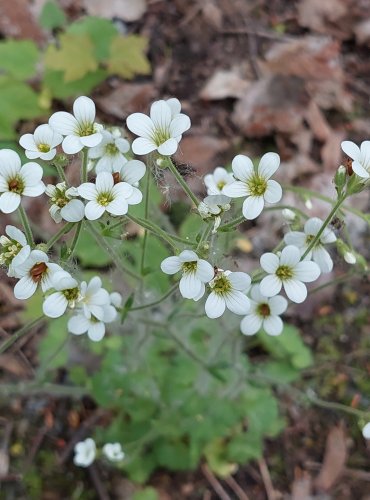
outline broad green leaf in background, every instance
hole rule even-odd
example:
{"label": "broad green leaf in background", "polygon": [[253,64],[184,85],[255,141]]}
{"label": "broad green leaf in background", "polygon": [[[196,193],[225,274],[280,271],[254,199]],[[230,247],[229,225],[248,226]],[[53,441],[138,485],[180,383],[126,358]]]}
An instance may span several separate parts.
{"label": "broad green leaf in background", "polygon": [[50,45],[47,50],[44,60],[46,67],[56,70],[63,71],[64,75],[64,81],[69,82],[80,79],[90,72],[98,70],[98,64],[94,52],[94,46],[89,36],[81,34],[70,34],[66,33],[59,36],[60,48],[58,48],[54,45]]}
{"label": "broad green leaf in background", "polygon": [[135,492],[133,496],[132,500],[159,500],[159,498],[158,494],[154,488],[152,487],[147,487],[143,489],[143,490]]}
{"label": "broad green leaf in background", "polygon": [[74,81],[66,82],[64,80],[64,75],[63,71],[57,71],[46,68],[43,81],[44,91],[48,91],[53,96],[59,99],[64,99],[81,95],[87,95],[99,84],[106,79],[108,75],[106,71],[102,69],[87,74],[83,77]]}
{"label": "broad green leaf in background", "polygon": [[118,32],[113,23],[109,20],[96,17],[86,17],[81,20],[79,20],[68,27],[66,34],[87,35],[90,39],[94,47],[95,58],[99,61],[105,61],[109,56],[110,48],[113,38],[117,36]]}
{"label": "broad green leaf in background", "polygon": [[85,230],[83,230],[80,235],[76,249],[75,254],[78,258],[82,265],[86,267],[105,267],[111,263],[111,259],[109,255],[101,249],[92,236]]}
{"label": "broad green leaf in background", "polygon": [[63,348],[64,344],[70,335],[67,330],[67,323],[68,317],[64,315],[63,317],[49,321],[48,324],[47,332],[43,337],[39,344],[38,352],[40,365],[39,369],[43,372],[60,367],[65,366],[68,358],[67,353],[67,349]]}
{"label": "broad green leaf in background", "polygon": [[139,35],[130,35],[126,36],[118,36],[113,39],[110,49],[110,56],[108,62],[108,71],[113,74],[116,74],[127,79],[132,79],[137,74],[146,75],[150,74],[151,70],[150,64],[145,54],[148,44],[148,39]]}
{"label": "broad green leaf in background", "polygon": [[39,53],[36,44],[29,40],[8,40],[0,42],[0,72],[5,72],[17,80],[25,80],[34,76],[36,72],[36,67],[39,57]]}
{"label": "broad green leaf in background", "polygon": [[57,3],[51,0],[45,3],[42,9],[39,19],[40,24],[43,28],[53,30],[51,29],[59,28],[65,25],[67,20],[66,16],[63,10],[59,7]]}

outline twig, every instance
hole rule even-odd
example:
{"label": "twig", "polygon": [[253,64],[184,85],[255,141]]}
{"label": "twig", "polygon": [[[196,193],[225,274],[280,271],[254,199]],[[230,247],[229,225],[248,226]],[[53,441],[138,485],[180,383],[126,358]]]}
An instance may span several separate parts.
{"label": "twig", "polygon": [[266,462],[262,457],[258,462],[259,468],[264,485],[266,492],[268,500],[276,500],[276,496],[269,471]]}
{"label": "twig", "polygon": [[242,489],[240,486],[232,476],[228,476],[225,480],[229,486],[234,492],[238,498],[240,500],[250,500],[248,496]]}
{"label": "twig", "polygon": [[101,480],[99,471],[96,465],[97,464],[92,464],[88,469],[90,477],[94,485],[99,500],[110,500],[110,498],[106,489],[102,481]]}
{"label": "twig", "polygon": [[228,494],[224,489],[221,484],[206,464],[202,464],[201,469],[203,474],[209,482],[212,487],[214,490],[219,496],[221,500],[231,500],[231,498]]}
{"label": "twig", "polygon": [[27,471],[32,464],[33,461],[45,437],[47,432],[48,432],[48,428],[45,424],[37,433],[34,440],[32,447],[28,455],[24,465],[24,471]]}
{"label": "twig", "polygon": [[[345,476],[351,477],[360,480],[370,482],[370,472],[365,471],[357,469],[355,469],[344,467],[341,473]],[[310,470],[319,470],[322,468],[322,464],[317,462],[309,461],[304,462],[304,467]]]}
{"label": "twig", "polygon": [[250,28],[246,27],[245,28],[227,29],[221,31],[222,34],[227,35],[248,35],[252,34],[258,37],[272,40],[280,42],[288,42],[296,39],[296,37],[289,36],[277,34],[265,31],[254,30]]}

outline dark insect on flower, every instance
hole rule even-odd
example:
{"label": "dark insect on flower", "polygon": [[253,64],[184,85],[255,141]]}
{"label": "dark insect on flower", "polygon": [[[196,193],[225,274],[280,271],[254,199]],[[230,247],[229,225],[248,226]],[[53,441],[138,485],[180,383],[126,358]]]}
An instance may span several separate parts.
{"label": "dark insect on flower", "polygon": [[182,177],[185,177],[192,176],[196,173],[196,169],[192,166],[188,164],[182,163],[177,163],[176,161],[172,160],[178,171]]}
{"label": "dark insect on flower", "polygon": [[351,158],[347,157],[344,161],[343,164],[346,169],[348,177],[349,175],[350,177],[353,173],[352,165],[353,161]]}
{"label": "dark insect on flower", "polygon": [[334,217],[331,222],[330,225],[335,229],[339,231],[340,230],[344,227],[344,221],[338,217]]}

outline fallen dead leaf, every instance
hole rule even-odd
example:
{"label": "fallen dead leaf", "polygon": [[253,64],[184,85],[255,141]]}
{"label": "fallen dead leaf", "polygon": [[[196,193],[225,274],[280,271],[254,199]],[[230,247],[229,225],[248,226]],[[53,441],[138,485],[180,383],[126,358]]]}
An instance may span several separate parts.
{"label": "fallen dead leaf", "polygon": [[338,426],[332,428],[327,436],[325,452],[322,468],[314,482],[316,489],[320,491],[327,491],[334,486],[336,482],[342,473],[346,463],[347,457],[347,446],[345,429],[343,424],[339,424]]}
{"label": "fallen dead leaf", "polygon": [[307,109],[305,116],[308,123],[316,139],[320,141],[324,142],[328,140],[331,134],[331,128],[324,115],[318,106],[315,101],[311,101]]}
{"label": "fallen dead leaf", "polygon": [[331,34],[341,39],[345,39],[350,38],[352,31],[352,23],[351,14],[353,10],[351,8],[352,0],[302,0],[298,5],[298,22],[300,26],[306,27],[320,33]]}
{"label": "fallen dead leaf", "polygon": [[156,92],[152,83],[123,83],[118,85],[115,89],[107,93],[102,97],[95,100],[99,108],[106,113],[112,116],[123,120],[130,114],[136,112],[147,112],[150,104],[156,96]]}
{"label": "fallen dead leaf", "polygon": [[31,39],[39,43],[44,40],[44,34],[32,14],[29,0],[0,0],[0,33],[9,38],[24,39]]}
{"label": "fallen dead leaf", "polygon": [[234,67],[229,70],[217,70],[203,88],[200,93],[200,98],[206,100],[221,100],[227,98],[242,98],[245,93],[252,83],[244,78],[243,78],[241,69],[238,67]]}
{"label": "fallen dead leaf", "polygon": [[142,17],[146,11],[147,6],[146,4],[146,0],[111,0],[107,1],[97,0],[83,0],[83,4],[87,12],[91,15],[111,19],[115,17],[130,22],[136,21]]}
{"label": "fallen dead leaf", "polygon": [[213,0],[207,0],[204,4],[202,8],[203,17],[208,24],[217,29],[221,29],[222,25],[223,17],[223,13],[221,9],[217,6]]}

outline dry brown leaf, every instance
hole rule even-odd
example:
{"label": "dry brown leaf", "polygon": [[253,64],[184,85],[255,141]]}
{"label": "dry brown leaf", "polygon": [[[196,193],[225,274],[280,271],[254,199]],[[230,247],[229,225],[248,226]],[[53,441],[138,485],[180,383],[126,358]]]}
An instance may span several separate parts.
{"label": "dry brown leaf", "polygon": [[217,29],[221,29],[222,26],[223,16],[222,10],[216,5],[214,1],[210,0],[207,0],[202,8],[203,15],[206,22],[212,26]]}
{"label": "dry brown leaf", "polygon": [[88,14],[110,19],[116,17],[125,21],[130,22],[136,21],[144,15],[147,7],[146,0],[111,0],[107,1],[101,0],[83,0],[83,4]]}
{"label": "dry brown leaf", "polygon": [[18,378],[25,378],[30,375],[30,368],[15,355],[13,354],[2,354],[0,357],[0,368],[14,375]]}
{"label": "dry brown leaf", "polygon": [[19,39],[31,39],[37,42],[42,42],[44,38],[44,35],[40,27],[37,23],[31,12],[31,3],[27,0],[0,0],[0,33],[7,37]]}
{"label": "dry brown leaf", "polygon": [[350,37],[352,32],[352,22],[350,18],[352,10],[351,7],[352,0],[302,0],[298,6],[298,22],[301,26],[309,28],[317,32],[327,34],[331,34],[342,39],[346,39]]}
{"label": "dry brown leaf", "polygon": [[252,83],[244,78],[240,69],[241,68],[235,67],[229,70],[216,70],[210,79],[203,88],[200,93],[200,98],[206,100],[221,100],[227,98],[242,98],[245,93]]}
{"label": "dry brown leaf", "polygon": [[96,99],[99,108],[106,113],[122,120],[130,114],[136,112],[148,112],[149,105],[156,96],[156,92],[152,83],[122,83],[109,93],[106,93],[103,97]]}
{"label": "dry brown leaf", "polygon": [[328,140],[331,134],[331,128],[325,117],[315,102],[311,101],[307,109],[306,115],[306,119],[316,139],[320,141],[324,142]]}
{"label": "dry brown leaf", "polygon": [[342,473],[346,463],[347,457],[347,445],[345,429],[343,424],[339,424],[338,426],[331,428],[327,437],[326,444],[325,453],[322,467],[314,483],[317,489],[323,491],[327,491],[334,486],[336,482]]}

